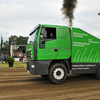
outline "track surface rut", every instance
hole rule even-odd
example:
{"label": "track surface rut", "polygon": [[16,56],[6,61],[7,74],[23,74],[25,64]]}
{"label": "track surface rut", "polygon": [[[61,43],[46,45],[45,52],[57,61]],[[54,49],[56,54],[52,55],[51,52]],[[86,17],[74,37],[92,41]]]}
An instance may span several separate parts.
{"label": "track surface rut", "polygon": [[0,69],[0,100],[100,100],[100,80],[95,79],[93,76],[89,75],[69,75],[65,82],[61,84],[54,84],[48,79],[46,79],[40,76],[30,75],[32,74],[27,73],[26,69]]}

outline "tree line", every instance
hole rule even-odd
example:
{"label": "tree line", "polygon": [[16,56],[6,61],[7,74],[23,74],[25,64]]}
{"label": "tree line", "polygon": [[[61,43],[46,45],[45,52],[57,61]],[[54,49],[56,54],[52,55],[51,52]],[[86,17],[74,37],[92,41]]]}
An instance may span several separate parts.
{"label": "tree line", "polygon": [[3,37],[1,35],[1,39],[0,50],[2,52],[6,51],[6,52],[10,53],[10,45],[26,45],[28,40],[28,37],[19,36],[19,37],[15,35],[14,36],[10,36],[8,41],[3,42]]}

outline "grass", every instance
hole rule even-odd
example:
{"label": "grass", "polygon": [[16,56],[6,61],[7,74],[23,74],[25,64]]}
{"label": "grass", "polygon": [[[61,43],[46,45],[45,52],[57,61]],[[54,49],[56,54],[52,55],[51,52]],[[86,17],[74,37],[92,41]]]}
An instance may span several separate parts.
{"label": "grass", "polygon": [[21,62],[17,61],[16,63],[15,61],[13,67],[9,67],[8,63],[4,63],[6,62],[2,63],[0,61],[0,69],[8,69],[21,68],[26,68],[26,63]]}

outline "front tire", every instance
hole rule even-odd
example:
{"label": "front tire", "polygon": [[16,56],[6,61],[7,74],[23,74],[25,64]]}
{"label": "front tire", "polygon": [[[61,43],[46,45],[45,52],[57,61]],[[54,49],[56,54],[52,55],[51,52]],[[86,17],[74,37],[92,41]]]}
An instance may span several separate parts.
{"label": "front tire", "polygon": [[67,69],[65,65],[64,64],[56,63],[58,64],[54,64],[51,68],[49,73],[49,77],[52,82],[55,83],[61,83],[65,81],[67,77]]}

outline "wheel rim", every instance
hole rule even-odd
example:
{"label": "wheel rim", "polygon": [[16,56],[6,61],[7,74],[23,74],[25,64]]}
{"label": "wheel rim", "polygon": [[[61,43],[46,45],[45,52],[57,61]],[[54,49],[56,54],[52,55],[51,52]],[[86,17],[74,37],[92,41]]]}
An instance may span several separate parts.
{"label": "wheel rim", "polygon": [[64,76],[64,70],[61,68],[57,68],[53,71],[53,75],[55,79],[59,80],[63,78]]}

